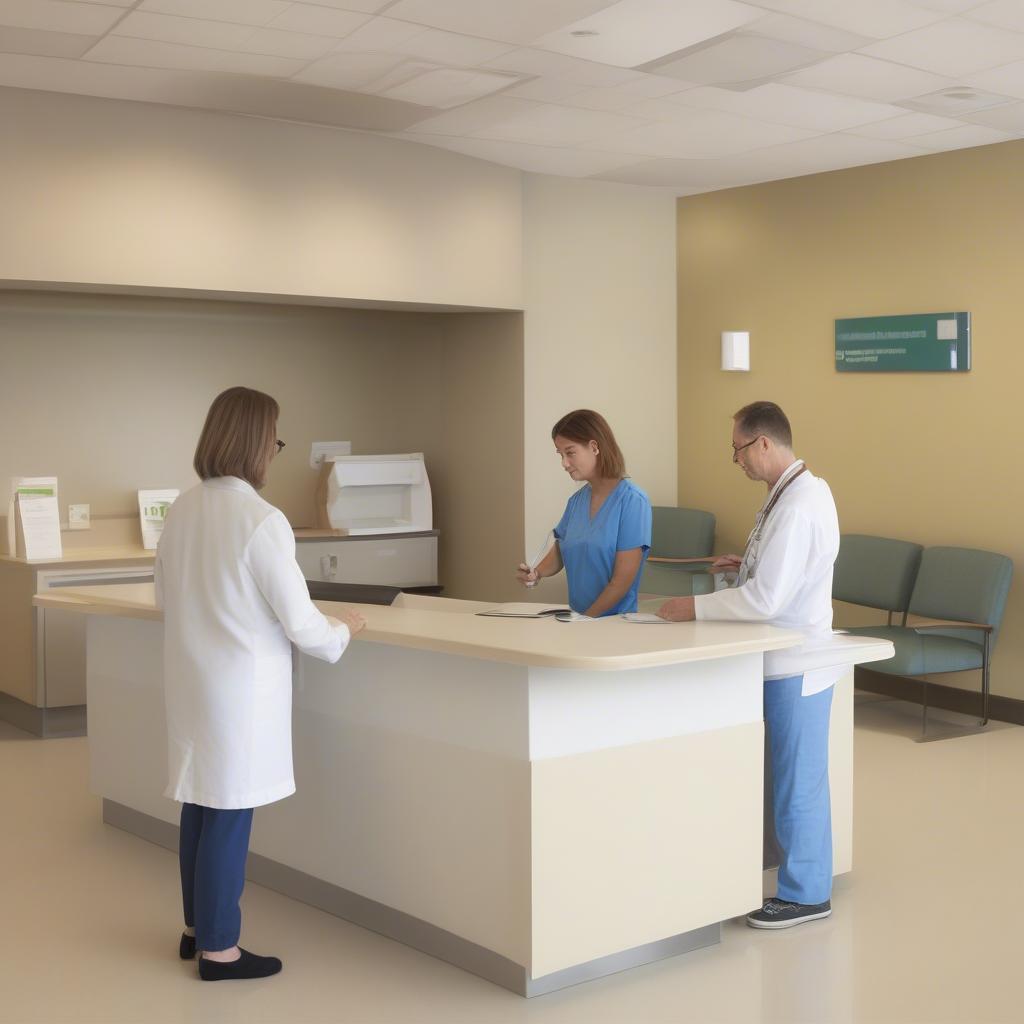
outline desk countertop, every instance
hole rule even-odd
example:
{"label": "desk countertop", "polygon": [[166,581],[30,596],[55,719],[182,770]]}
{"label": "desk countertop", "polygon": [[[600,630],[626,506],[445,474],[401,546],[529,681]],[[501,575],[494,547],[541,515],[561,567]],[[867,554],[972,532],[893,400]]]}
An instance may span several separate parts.
{"label": "desk countertop", "polygon": [[23,557],[0,555],[0,563],[29,566],[40,569],[51,568],[69,568],[75,566],[88,566],[97,564],[140,563],[153,563],[156,551],[122,545],[118,546],[72,549],[65,549],[63,556],[58,559],[28,560]]}
{"label": "desk countertop", "polygon": [[[368,625],[357,640],[533,666],[596,671],[617,671],[713,659],[795,646],[803,639],[799,633],[756,623],[698,622],[656,625],[629,623],[617,617],[565,624],[551,619],[523,619],[480,617],[474,613],[492,604],[407,595],[401,595],[394,606],[354,605],[365,617]],[[156,608],[152,583],[75,588],[74,592],[52,592],[35,597],[35,605],[93,614],[160,620],[163,614]],[[891,644],[857,636],[850,639],[850,662],[872,661],[891,656]],[[336,607],[333,602],[315,602],[326,615]]]}

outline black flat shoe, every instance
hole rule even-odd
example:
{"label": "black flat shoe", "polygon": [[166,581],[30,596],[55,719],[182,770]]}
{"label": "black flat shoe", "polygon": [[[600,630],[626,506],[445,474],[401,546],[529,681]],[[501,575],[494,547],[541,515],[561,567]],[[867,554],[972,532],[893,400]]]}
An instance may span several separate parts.
{"label": "black flat shoe", "polygon": [[179,948],[179,955],[182,960],[193,960],[196,954],[196,938],[183,933],[181,937]]}
{"label": "black flat shoe", "polygon": [[262,978],[276,974],[282,970],[282,961],[275,957],[258,956],[240,948],[240,957],[236,960],[228,962],[220,962],[201,957],[199,961],[199,976],[203,981]]}

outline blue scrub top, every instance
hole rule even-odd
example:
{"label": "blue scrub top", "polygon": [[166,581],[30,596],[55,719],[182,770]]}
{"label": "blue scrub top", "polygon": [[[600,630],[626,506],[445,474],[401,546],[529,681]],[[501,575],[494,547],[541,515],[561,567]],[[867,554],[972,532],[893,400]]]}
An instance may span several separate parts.
{"label": "blue scrub top", "polygon": [[652,518],[651,504],[645,493],[627,479],[623,479],[608,496],[594,518],[590,517],[591,488],[588,483],[571,496],[561,519],[554,530],[567,576],[570,606],[574,611],[585,613],[612,579],[616,552],[638,548],[643,548],[641,566],[629,590],[617,605],[605,612],[606,616],[636,610],[640,578],[651,542]]}

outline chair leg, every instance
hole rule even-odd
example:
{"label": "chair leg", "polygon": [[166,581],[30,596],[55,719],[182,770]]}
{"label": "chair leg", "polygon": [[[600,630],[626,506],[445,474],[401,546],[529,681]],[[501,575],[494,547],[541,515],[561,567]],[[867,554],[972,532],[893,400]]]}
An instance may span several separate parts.
{"label": "chair leg", "polygon": [[982,688],[982,719],[980,724],[985,727],[988,723],[989,715],[990,679],[990,635],[985,632],[983,642]]}

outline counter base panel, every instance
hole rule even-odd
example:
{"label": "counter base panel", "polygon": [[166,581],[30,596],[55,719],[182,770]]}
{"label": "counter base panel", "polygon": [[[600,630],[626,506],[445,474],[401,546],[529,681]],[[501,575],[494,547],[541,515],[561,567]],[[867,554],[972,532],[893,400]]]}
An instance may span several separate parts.
{"label": "counter base panel", "polygon": [[[447,962],[526,997],[541,995],[715,944],[720,941],[720,924],[714,924],[569,967],[534,979],[524,966],[434,925],[251,851],[246,866],[247,879]],[[102,802],[104,822],[174,852],[178,851],[178,826],[106,798]]]}
{"label": "counter base panel", "polygon": [[54,708],[39,707],[25,702],[5,692],[0,692],[0,719],[40,738],[80,737],[86,735],[86,708],[85,704]]}

